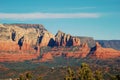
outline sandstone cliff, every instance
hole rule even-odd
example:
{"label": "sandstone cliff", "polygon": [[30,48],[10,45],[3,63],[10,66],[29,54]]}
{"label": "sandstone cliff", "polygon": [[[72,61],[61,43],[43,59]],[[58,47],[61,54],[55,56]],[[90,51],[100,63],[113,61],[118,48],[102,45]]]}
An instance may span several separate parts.
{"label": "sandstone cliff", "polygon": [[78,46],[71,48],[73,49],[69,48],[62,48],[64,47],[59,48],[55,47],[51,49],[52,50],[47,53],[44,53],[44,55],[48,55],[49,53],[50,57],[48,56],[46,56],[42,57],[43,63],[45,61],[49,61],[49,59],[52,60],[55,58],[53,57],[58,57],[73,58],[78,58],[76,59],[89,57],[92,58],[103,59],[118,58],[120,57],[120,51],[110,48],[103,48],[97,41],[95,47],[91,48],[87,46],[89,45],[87,43],[83,43],[81,46],[77,47]]}
{"label": "sandstone cliff", "polygon": [[[0,61],[19,61],[30,60],[34,58],[37,58],[39,55],[39,46],[47,46],[49,42],[50,39],[47,38],[54,38],[54,36],[46,30],[43,26],[44,25],[38,24],[0,24]],[[43,38],[40,42],[38,37],[40,37],[43,36]],[[40,43],[38,43],[39,41]]]}
{"label": "sandstone cliff", "polygon": [[93,57],[97,58],[102,59],[115,58],[120,57],[120,51],[110,48],[105,48],[101,47],[101,46],[97,41],[96,43],[96,47],[95,45],[94,50],[92,54],[91,53],[91,57]]}
{"label": "sandstone cliff", "polygon": [[58,31],[56,35],[55,34],[55,38],[56,46],[80,46],[80,39],[76,37],[71,36],[70,34],[66,34],[61,31]]}
{"label": "sandstone cliff", "polygon": [[[120,57],[120,51],[110,48],[103,48],[99,43],[94,41],[93,38],[86,37],[88,38],[82,37],[76,37],[69,34],[65,34],[64,32],[60,31],[59,30],[55,36],[49,32],[40,24],[0,24],[0,62],[7,61],[22,61],[35,59],[39,59],[38,61],[43,62],[54,60],[54,57],[58,57],[73,58],[78,58],[76,59],[88,57],[95,58],[104,59]],[[41,55],[41,47],[46,47],[48,46],[52,48],[48,52],[42,53]],[[47,51],[47,47],[46,49],[46,51]],[[40,59],[39,58],[40,56]]]}
{"label": "sandstone cliff", "polygon": [[[39,55],[40,51],[40,47],[47,46],[53,47],[57,45],[58,46],[68,46],[66,45],[73,46],[79,46],[80,44],[80,39],[79,39],[75,37],[70,36],[72,35],[67,35],[64,33],[62,33],[59,31],[56,36],[55,36],[46,30],[43,26],[44,25],[38,24],[0,24],[0,56],[1,54],[0,59],[0,61],[16,61],[14,60],[18,61],[21,57],[21,61],[24,60],[26,60],[31,59],[36,57],[36,59]],[[33,55],[33,58],[31,54],[35,54],[37,55]],[[44,60],[45,59],[41,60],[44,61]],[[16,57],[17,59],[14,58]]]}
{"label": "sandstone cliff", "polygon": [[[44,25],[36,24],[31,25],[33,24],[1,24],[0,27],[0,42],[3,43],[1,42],[6,43],[7,41],[10,45],[15,44],[16,44],[17,47],[19,44],[19,48],[20,46],[22,50],[23,46],[25,48],[34,46],[38,45],[42,46],[46,46],[48,45],[51,38],[54,39],[54,35],[53,35],[46,30],[43,26]],[[6,47],[8,44],[5,44]]]}

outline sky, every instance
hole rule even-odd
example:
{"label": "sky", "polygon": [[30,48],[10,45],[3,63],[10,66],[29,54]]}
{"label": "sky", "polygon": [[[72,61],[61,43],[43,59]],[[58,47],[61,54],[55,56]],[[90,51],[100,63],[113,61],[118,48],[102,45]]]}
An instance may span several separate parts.
{"label": "sky", "polygon": [[58,30],[60,30],[68,34],[70,34],[76,36],[85,36],[92,37],[97,40],[120,40],[120,0],[0,0],[0,22],[1,24],[6,23],[10,23],[8,24],[15,23],[20,23],[39,24],[43,24],[46,29],[50,32],[54,34],[56,34]]}

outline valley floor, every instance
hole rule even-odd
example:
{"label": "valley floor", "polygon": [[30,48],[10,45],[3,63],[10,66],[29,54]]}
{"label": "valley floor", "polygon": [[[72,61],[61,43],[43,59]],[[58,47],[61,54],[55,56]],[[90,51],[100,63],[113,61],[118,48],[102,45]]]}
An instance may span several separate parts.
{"label": "valley floor", "polygon": [[99,70],[101,70],[104,76],[104,79],[107,80],[107,79],[109,80],[110,76],[108,76],[108,74],[115,75],[120,75],[120,58],[114,59],[102,60],[86,58],[80,59],[75,59],[71,58],[67,59],[66,58],[58,57],[59,58],[55,58],[55,61],[49,62],[44,62],[44,63],[28,61],[22,62],[1,62],[0,65],[0,80],[5,80],[9,79],[9,80],[18,78],[21,74],[25,74],[27,72],[32,72],[30,73],[34,74],[35,79],[38,76],[42,76],[43,80],[64,80],[67,70],[68,66],[70,66],[73,70],[77,70],[81,65],[81,63],[84,63],[82,62],[89,64],[91,69],[93,70],[91,71],[94,71],[98,69]]}

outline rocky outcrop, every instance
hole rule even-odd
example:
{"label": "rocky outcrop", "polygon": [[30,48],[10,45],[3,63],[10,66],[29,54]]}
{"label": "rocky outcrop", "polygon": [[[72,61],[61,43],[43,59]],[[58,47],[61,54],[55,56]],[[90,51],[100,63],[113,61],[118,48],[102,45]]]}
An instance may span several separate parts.
{"label": "rocky outcrop", "polygon": [[116,49],[109,48],[105,48],[101,47],[101,45],[97,42],[96,41],[96,46],[94,47],[94,51],[91,55],[91,57],[99,58],[100,59],[104,59],[113,58],[120,57],[120,51],[114,50]]}
{"label": "rocky outcrop", "polygon": [[43,26],[44,25],[36,24],[1,24],[0,27],[0,41],[10,41],[15,42],[19,44],[18,46],[22,48],[22,46],[24,43],[29,44],[32,46],[36,46],[34,45],[41,46],[52,46],[50,47],[59,46],[80,46],[80,39],[76,37],[74,37],[68,34],[62,33],[64,32],[58,31],[58,32],[55,36],[46,30]]}
{"label": "rocky outcrop", "polygon": [[[16,47],[17,46],[21,47],[19,48],[21,51],[22,47],[23,47],[27,45],[30,45],[28,46],[26,47],[32,47],[33,49],[33,46],[39,46],[37,45],[42,46],[46,46],[50,45],[49,42],[53,39],[54,41],[54,35],[53,35],[46,30],[42,25],[38,24],[1,24],[0,27],[0,42],[7,42],[11,45],[13,44],[16,43]],[[9,43],[13,43],[11,44]]]}
{"label": "rocky outcrop", "polygon": [[89,48],[87,43],[83,43],[81,48],[80,49],[81,53],[82,51],[81,57],[84,58],[82,57],[87,57],[87,56],[90,52],[90,48]]}
{"label": "rocky outcrop", "polygon": [[35,48],[37,45],[36,46],[37,41],[37,37],[43,34],[41,33],[44,31],[48,32],[47,31],[42,25],[38,24],[33,25],[31,24],[0,24],[0,61],[19,61],[30,60],[34,58],[37,58],[39,55],[39,51],[38,54]]}
{"label": "rocky outcrop", "polygon": [[53,57],[51,53],[45,53],[44,55],[43,53],[41,60],[40,58],[40,62],[45,62],[54,60],[53,59]]}
{"label": "rocky outcrop", "polygon": [[55,40],[56,46],[66,46],[67,43],[71,37],[71,35],[67,35],[61,31],[58,31],[56,35],[55,36]]}
{"label": "rocky outcrop", "polygon": [[82,44],[82,46],[78,48],[80,49],[74,52],[68,52],[64,53],[65,57],[70,58],[68,57],[78,58],[82,58],[87,57],[88,53],[89,55],[90,49],[91,48],[89,48],[87,43],[83,43],[85,44]]}
{"label": "rocky outcrop", "polygon": [[16,54],[10,53],[12,54],[8,53],[2,52],[4,53],[0,53],[0,62],[22,62],[26,60],[30,60],[35,59],[40,55],[36,54],[32,54],[26,53],[24,51],[24,54],[18,53],[20,54]]}
{"label": "rocky outcrop", "polygon": [[55,39],[54,35],[53,35],[50,33],[46,31],[45,31],[41,34],[43,35],[38,36],[38,41],[37,39],[38,43],[37,41],[38,45],[42,47],[43,46],[54,46],[54,43]]}
{"label": "rocky outcrop", "polygon": [[52,50],[48,52],[43,54],[42,57],[41,61],[43,62],[50,61],[54,59],[54,57],[59,57],[72,58],[77,58],[77,59],[86,57],[89,53],[90,49],[87,44],[88,43],[84,43],[84,45],[83,43],[81,47],[79,46],[73,47],[72,49],[70,48],[62,48],[64,47],[59,48],[55,47],[51,49]]}
{"label": "rocky outcrop", "polygon": [[56,35],[55,36],[55,40],[56,46],[80,46],[80,39],[76,37],[71,36],[70,34],[66,34],[61,31],[58,31]]}
{"label": "rocky outcrop", "polygon": [[[48,53],[44,53],[45,57],[42,57],[42,61],[44,62],[53,60],[54,57],[59,57],[72,58],[76,58],[76,59],[88,57],[102,59],[106,59],[120,57],[120,51],[115,50],[110,48],[105,48],[101,47],[101,45],[97,42],[96,41],[96,46],[91,49],[91,47],[90,49],[87,43],[84,43],[80,46],[73,47],[72,49],[70,48],[66,48],[60,47],[62,48],[58,47],[60,48],[55,47],[51,49]],[[45,56],[48,55],[50,56]]]}
{"label": "rocky outcrop", "polygon": [[[0,62],[9,61],[22,61],[27,60],[38,59],[39,56],[40,58],[40,62],[52,61],[55,58],[53,57],[58,57],[75,58],[84,58],[89,56],[101,59],[105,59],[112,58],[120,57],[120,51],[110,48],[103,48],[97,41],[96,45],[94,42],[93,38],[77,37],[69,35],[71,34],[66,34],[59,30],[55,36],[49,32],[40,24],[0,24]],[[50,52],[45,51],[45,53],[42,53],[42,51],[40,51],[41,47],[47,47],[45,46],[49,46],[53,48],[51,50],[47,50]],[[95,44],[95,48],[94,46],[93,48],[94,45]],[[40,54],[41,52],[41,56]]]}
{"label": "rocky outcrop", "polygon": [[76,37],[73,37],[72,40],[73,44],[71,45],[76,46],[80,46],[80,39]]}
{"label": "rocky outcrop", "polygon": [[[38,24],[0,24],[0,54],[1,55],[0,58],[1,61],[7,61],[6,59],[7,59],[11,61],[18,61],[21,57],[21,60],[25,60],[32,59],[32,55],[30,53],[34,54],[39,55],[40,49],[40,47],[47,46],[53,47],[57,45],[58,46],[80,46],[80,39],[79,39],[76,37],[72,37],[71,35],[63,33],[64,32],[58,31],[59,32],[55,36],[46,30],[43,26],[44,25]],[[46,61],[48,59],[49,59],[47,54],[45,54],[41,60],[44,61],[44,57]],[[15,57],[19,59],[14,59]],[[14,56],[12,55],[13,53],[14,55]],[[27,55],[30,54],[30,56]],[[2,54],[5,53],[4,55]],[[9,56],[11,57],[6,57]],[[34,55],[33,56],[34,58]],[[26,56],[28,57],[25,57]],[[5,60],[4,58],[5,57]],[[25,58],[27,59],[24,59]]]}

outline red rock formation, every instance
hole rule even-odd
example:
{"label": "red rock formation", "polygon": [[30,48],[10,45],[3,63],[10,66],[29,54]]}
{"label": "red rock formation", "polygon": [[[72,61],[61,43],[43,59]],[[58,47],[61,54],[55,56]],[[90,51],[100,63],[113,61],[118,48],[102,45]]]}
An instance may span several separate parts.
{"label": "red rock formation", "polygon": [[114,50],[116,49],[109,48],[105,48],[101,47],[101,46],[97,41],[96,44],[95,50],[91,56],[92,57],[101,58],[99,59],[104,59],[113,58],[120,57],[120,51]]}
{"label": "red rock formation", "polygon": [[40,62],[45,62],[53,60],[53,57],[51,53],[47,53],[43,54],[41,59]]}
{"label": "red rock formation", "polygon": [[78,51],[72,52],[70,52],[64,53],[66,57],[81,58],[84,58],[85,57],[89,54],[90,50],[90,49],[87,44],[88,43],[84,43],[83,45],[82,43],[82,47],[80,47]]}
{"label": "red rock formation", "polygon": [[76,37],[74,38],[72,38],[73,46],[80,46],[80,39]]}
{"label": "red rock formation", "polygon": [[[38,38],[41,38],[40,41],[39,45],[42,47],[43,46],[48,46],[50,42],[51,39],[55,40],[54,39],[54,35],[53,35],[50,33],[46,31],[44,31],[44,33]],[[52,43],[52,42],[51,41],[51,43]]]}
{"label": "red rock formation", "polygon": [[56,47],[57,46],[66,46],[66,41],[67,43],[66,39],[67,41],[67,35],[64,33],[60,31],[59,30],[55,36]]}
{"label": "red rock formation", "polygon": [[31,44],[24,43],[20,51],[18,43],[11,41],[1,41],[0,44],[0,52],[4,51],[2,52],[10,51],[8,52],[13,51],[11,52],[15,51],[13,52],[17,51],[15,52],[24,51],[36,51],[29,45]]}
{"label": "red rock formation", "polygon": [[[77,50],[73,51],[72,52],[70,48],[65,48],[61,47],[57,48],[57,47],[52,48],[52,50],[47,53],[44,53],[42,56],[42,60],[41,58],[40,62],[52,61],[54,57],[59,57],[63,56],[67,58],[82,58],[87,57],[90,52],[90,48],[89,48],[87,43],[84,43],[80,46],[82,47],[73,47],[73,50],[75,48],[79,48]],[[96,46],[93,54],[89,55],[92,57],[103,59],[113,58],[118,57],[120,57],[120,51],[115,50],[110,48],[102,48],[100,44],[99,46],[99,43],[96,43]]]}
{"label": "red rock formation", "polygon": [[38,56],[38,54],[30,54],[26,53],[22,54],[14,54],[4,53],[0,53],[1,57],[0,55],[0,62],[5,62],[5,61],[9,62],[13,61],[11,62],[18,62],[28,60],[36,59]]}
{"label": "red rock formation", "polygon": [[1,43],[0,41],[1,46],[0,44],[0,62],[9,61],[19,61],[30,60],[38,57],[40,55],[38,54],[37,54],[35,50],[32,48],[31,47],[31,46],[25,43],[24,42],[24,46],[23,44],[21,51],[19,48],[19,46],[16,42],[8,41],[2,41]]}
{"label": "red rock formation", "polygon": [[87,43],[83,43],[81,48],[80,49],[81,53],[82,52],[81,56],[82,58],[87,56],[89,54],[90,50],[90,48],[89,48]]}
{"label": "red rock formation", "polygon": [[[48,32],[47,31],[43,26],[38,24],[34,25],[30,24],[31,25],[27,24],[14,24],[8,25],[6,24],[2,25],[4,24],[0,24],[0,61],[19,61],[30,60],[34,58],[37,58],[39,55],[39,51],[37,54],[37,52],[34,48],[35,44],[36,46],[37,41],[37,37],[38,35],[42,35],[42,32],[48,33],[48,36],[47,37],[51,37],[51,35],[53,35]],[[43,41],[47,41],[43,43],[45,43],[45,47],[46,45],[47,44],[48,44],[49,39],[46,38],[46,35],[45,33],[42,43]]]}
{"label": "red rock formation", "polygon": [[5,51],[14,51],[19,50],[19,45],[18,47],[17,43],[13,42],[8,41],[10,42],[6,41],[2,41],[1,43],[0,41],[0,52]]}
{"label": "red rock formation", "polygon": [[[22,61],[34,59],[38,59],[37,58],[39,55],[40,51],[40,47],[45,46],[50,46],[54,47],[52,50],[47,53],[45,53],[40,57],[43,57],[39,60],[42,62],[50,61],[53,60],[54,57],[59,57],[64,55],[64,57],[71,58],[69,57],[78,58],[82,58],[87,57],[90,52],[90,48],[89,48],[87,43],[83,43],[80,47],[82,40],[80,42],[80,39],[76,37],[74,37],[68,34],[62,33],[64,32],[58,31],[58,32],[55,36],[50,33],[41,25],[36,24],[36,25],[29,24],[25,24],[17,25],[19,24],[9,25],[4,25],[0,24],[0,62],[9,61]],[[97,42],[94,50],[91,55],[89,56],[98,58],[103,59],[113,58],[120,57],[120,51],[115,50],[110,48],[102,48],[100,44],[99,46],[99,42],[98,44]],[[74,46],[73,49],[76,48],[78,49],[76,51],[76,49],[71,51],[70,48],[65,48],[65,46]],[[59,46],[59,47],[55,47],[54,44],[56,44],[56,46]],[[61,48],[60,46],[62,46]]]}
{"label": "red rock formation", "polygon": [[64,32],[58,31],[55,37],[56,46],[80,46],[80,39],[76,37],[72,37],[71,35],[63,33]]}

